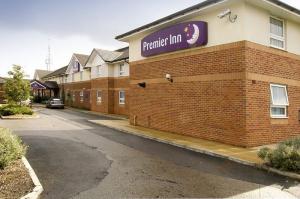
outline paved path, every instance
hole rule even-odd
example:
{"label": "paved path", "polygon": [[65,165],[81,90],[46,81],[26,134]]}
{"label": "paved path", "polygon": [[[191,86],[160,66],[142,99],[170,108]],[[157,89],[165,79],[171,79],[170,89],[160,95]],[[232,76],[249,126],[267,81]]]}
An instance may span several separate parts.
{"label": "paved path", "polygon": [[98,116],[81,113],[70,110],[54,110],[40,109],[41,118],[32,120],[18,120],[14,121],[0,120],[0,126],[12,128],[16,133],[20,135],[29,146],[28,158],[40,179],[45,189],[42,198],[60,199],[69,198],[85,198],[89,199],[110,198],[132,198],[149,197],[176,198],[180,197],[201,198],[293,198],[300,197],[299,184],[292,180],[264,172],[223,159],[211,157],[153,141],[127,134],[88,122],[88,120],[105,119]]}

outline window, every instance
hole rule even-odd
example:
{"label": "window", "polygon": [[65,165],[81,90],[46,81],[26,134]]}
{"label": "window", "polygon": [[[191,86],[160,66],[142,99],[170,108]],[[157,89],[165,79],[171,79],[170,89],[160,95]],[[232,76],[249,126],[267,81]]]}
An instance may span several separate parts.
{"label": "window", "polygon": [[76,81],[75,80],[74,75],[73,73],[71,74],[72,82]]}
{"label": "window", "polygon": [[96,97],[97,103],[100,103],[98,104],[102,103],[102,94],[100,90],[97,91],[97,96]]}
{"label": "window", "polygon": [[84,100],[84,92],[82,91],[80,91],[80,101],[83,102]]}
{"label": "window", "polygon": [[285,49],[285,37],[284,22],[283,20],[277,19],[273,17],[271,17],[270,20],[270,45],[273,47],[281,49]]}
{"label": "window", "polygon": [[83,71],[81,71],[80,74],[80,81],[84,80],[83,79]]}
{"label": "window", "polygon": [[125,72],[125,67],[124,63],[120,63],[122,64],[119,64],[119,76],[124,76]]}
{"label": "window", "polygon": [[69,82],[68,81],[68,77],[66,75],[65,77],[65,83]]}
{"label": "window", "polygon": [[75,96],[75,92],[73,92],[72,99],[73,102],[77,101],[76,100]]}
{"label": "window", "polygon": [[271,84],[271,117],[274,118],[287,118],[287,107],[289,106],[289,102],[288,97],[287,90],[286,86],[282,85]]}
{"label": "window", "polygon": [[125,104],[125,91],[119,91],[119,104]]}

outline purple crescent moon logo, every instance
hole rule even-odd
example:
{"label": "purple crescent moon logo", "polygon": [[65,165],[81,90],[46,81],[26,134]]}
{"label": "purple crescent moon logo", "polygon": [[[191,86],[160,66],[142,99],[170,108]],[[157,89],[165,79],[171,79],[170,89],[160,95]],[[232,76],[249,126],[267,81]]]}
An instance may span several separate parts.
{"label": "purple crescent moon logo", "polygon": [[197,47],[206,45],[208,41],[208,26],[206,22],[200,21],[192,21],[188,22],[179,24],[160,30],[149,35],[144,38],[141,42],[141,52],[142,56],[147,57],[161,54],[180,50]]}

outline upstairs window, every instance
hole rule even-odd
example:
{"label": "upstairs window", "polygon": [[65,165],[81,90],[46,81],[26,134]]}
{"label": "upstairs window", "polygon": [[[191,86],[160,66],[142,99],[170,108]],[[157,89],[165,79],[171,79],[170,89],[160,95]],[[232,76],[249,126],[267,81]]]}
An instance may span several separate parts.
{"label": "upstairs window", "polygon": [[271,17],[270,20],[270,45],[273,47],[281,49],[285,49],[285,32],[284,21],[273,17]]}
{"label": "upstairs window", "polygon": [[120,105],[124,105],[125,103],[125,91],[119,91],[119,103]]}
{"label": "upstairs window", "polygon": [[73,73],[71,74],[72,82],[76,81],[75,80],[75,77]]}
{"label": "upstairs window", "polygon": [[125,74],[125,65],[126,64],[122,63],[120,64],[119,65],[119,76],[124,76]]}
{"label": "upstairs window", "polygon": [[100,90],[97,91],[97,97],[96,95],[97,99],[96,98],[97,102],[98,103],[100,103],[98,104],[102,103],[102,95]]}
{"label": "upstairs window", "polygon": [[271,87],[271,117],[274,118],[287,118],[288,116],[287,112],[287,108],[289,105],[288,95],[286,86],[283,85],[271,84],[270,89]]}

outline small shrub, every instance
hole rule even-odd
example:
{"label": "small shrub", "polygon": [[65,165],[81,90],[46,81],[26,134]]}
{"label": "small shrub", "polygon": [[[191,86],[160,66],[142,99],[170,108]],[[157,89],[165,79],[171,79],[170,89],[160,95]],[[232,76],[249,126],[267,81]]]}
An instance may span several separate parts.
{"label": "small shrub", "polygon": [[7,129],[4,129],[0,128],[0,169],[4,169],[5,167],[9,165],[13,162],[21,158],[26,154],[27,147],[23,144],[19,137],[15,135],[13,135],[11,131]]}
{"label": "small shrub", "polygon": [[0,107],[0,115],[4,116],[17,115],[21,114],[26,115],[31,115],[33,114],[33,110],[31,108],[24,106],[10,105],[6,105],[8,106],[4,106]]}
{"label": "small shrub", "polygon": [[276,149],[272,150],[268,148],[264,148],[259,151],[258,156],[262,159],[269,165],[275,168],[285,171],[290,171],[300,173],[300,136],[299,138],[293,139],[283,142],[278,145]]}

